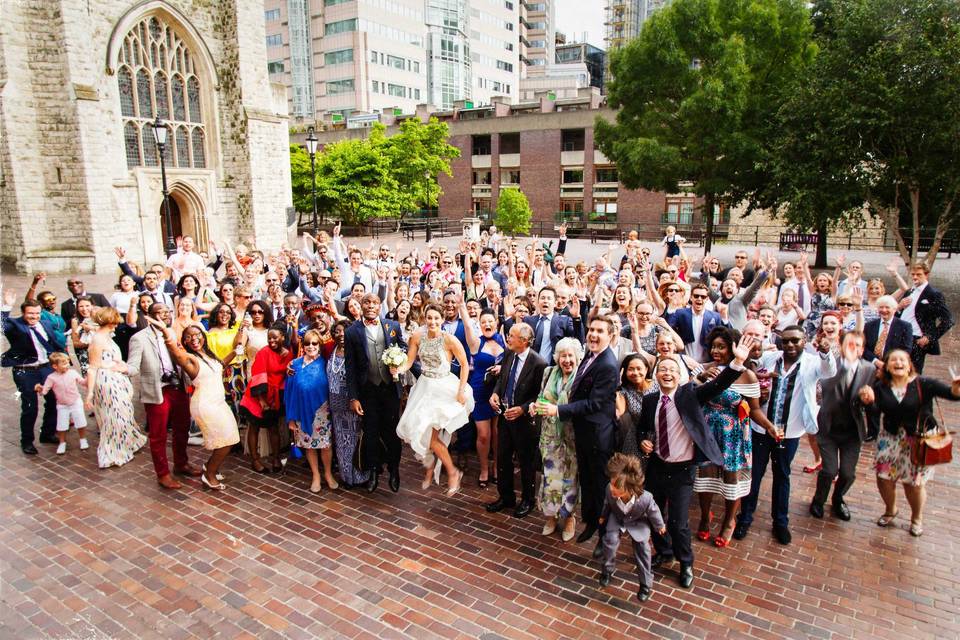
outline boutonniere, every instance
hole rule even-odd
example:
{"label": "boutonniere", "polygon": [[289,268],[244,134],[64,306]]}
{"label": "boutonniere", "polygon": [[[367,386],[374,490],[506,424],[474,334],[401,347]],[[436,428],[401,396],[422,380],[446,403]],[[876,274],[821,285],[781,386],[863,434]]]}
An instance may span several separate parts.
{"label": "boutonniere", "polygon": [[392,330],[390,334],[390,336],[391,338],[396,337],[396,331],[394,330]]}
{"label": "boutonniere", "polygon": [[924,299],[919,301],[921,302],[919,303],[924,304],[929,304],[929,300]]}

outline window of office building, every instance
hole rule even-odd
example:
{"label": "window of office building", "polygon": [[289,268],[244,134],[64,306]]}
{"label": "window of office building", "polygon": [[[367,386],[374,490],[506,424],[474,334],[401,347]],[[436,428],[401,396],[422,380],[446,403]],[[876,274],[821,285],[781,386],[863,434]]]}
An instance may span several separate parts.
{"label": "window of office building", "polygon": [[324,53],[324,61],[326,65],[334,65],[348,63],[353,61],[353,49],[344,49],[341,50]]}
{"label": "window of office building", "polygon": [[498,69],[506,71],[511,72],[513,71],[513,67],[512,63],[510,63],[503,61],[497,60],[496,64]]}
{"label": "window of office building", "polygon": [[273,35],[266,35],[266,45],[269,49],[269,47],[277,47],[282,46],[282,36],[279,34],[275,34]]}
{"label": "window of office building", "polygon": [[371,51],[370,54],[370,61],[375,64],[379,62],[378,53],[375,51]]}
{"label": "window of office building", "polygon": [[512,132],[510,133],[501,133],[499,140],[499,154],[516,154],[520,153],[520,132]]}
{"label": "window of office building", "polygon": [[340,33],[356,31],[358,24],[356,17],[351,19],[343,20],[325,24],[325,35],[334,35]]}
{"label": "window of office building", "polygon": [[616,167],[596,167],[596,176],[595,183],[614,183],[618,182],[618,175]]}
{"label": "window of office building", "polygon": [[270,21],[280,20],[280,9],[272,9],[265,11],[265,21],[269,22]]}
{"label": "window of office building", "polygon": [[590,215],[590,222],[617,222],[617,204],[616,200],[594,199],[594,210]]}
{"label": "window of office building", "polygon": [[562,151],[583,151],[585,146],[585,129],[564,129],[561,133],[561,147]]}
{"label": "window of office building", "polygon": [[490,155],[491,151],[491,135],[472,135],[472,156]]}
{"label": "window of office building", "polygon": [[324,5],[327,6],[332,6],[352,1],[353,0],[324,0]]}
{"label": "window of office building", "polygon": [[326,81],[326,87],[327,95],[337,95],[354,92],[354,79],[342,79],[344,80],[330,81]]}
{"label": "window of office building", "polygon": [[284,73],[284,61],[272,61],[268,63],[268,74]]}
{"label": "window of office building", "polygon": [[563,169],[562,183],[566,184],[572,184],[583,183],[583,169]]}
{"label": "window of office building", "polygon": [[388,65],[400,70],[405,70],[405,62],[404,58],[396,56],[391,55],[387,55],[386,60]]}
{"label": "window of office building", "polygon": [[666,204],[666,209],[662,218],[662,222],[672,224],[692,224],[695,204],[693,199],[669,199]]}
{"label": "window of office building", "polygon": [[473,185],[488,185],[492,184],[492,178],[491,171],[487,169],[488,170],[473,170]]}
{"label": "window of office building", "polygon": [[390,83],[392,84],[388,84],[388,89],[387,91],[389,95],[402,98],[406,97],[406,90],[404,86]]}
{"label": "window of office building", "polygon": [[565,199],[560,200],[560,217],[562,221],[581,221],[583,217],[583,200]]}
{"label": "window of office building", "polygon": [[520,169],[510,169],[508,170],[501,170],[500,175],[500,180],[501,184],[509,184],[514,185],[520,183]]}

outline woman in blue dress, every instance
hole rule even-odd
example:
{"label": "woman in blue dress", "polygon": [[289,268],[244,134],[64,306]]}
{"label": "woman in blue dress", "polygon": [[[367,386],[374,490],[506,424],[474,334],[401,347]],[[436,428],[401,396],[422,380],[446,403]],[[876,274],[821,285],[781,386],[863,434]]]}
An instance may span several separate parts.
{"label": "woman in blue dress", "polygon": [[322,336],[317,330],[310,330],[305,333],[302,342],[304,355],[292,361],[290,365],[291,374],[286,381],[284,395],[286,418],[293,437],[293,444],[305,451],[312,474],[311,492],[319,493],[321,489],[321,477],[318,461],[318,451],[323,464],[323,476],[331,490],[339,487],[332,474],[332,433],[330,412],[328,406],[329,389],[325,361],[321,354]]}
{"label": "woman in blue dress", "polygon": [[[496,443],[496,423],[497,415],[489,402],[494,385],[486,382],[487,372],[494,367],[498,367],[506,348],[502,335],[497,332],[498,320],[494,311],[490,309],[484,309],[479,316],[479,336],[473,322],[468,317],[465,303],[461,301],[460,312],[464,327],[470,368],[468,382],[473,391],[474,407],[471,417],[475,422],[477,431],[476,448],[479,460],[479,487],[486,488],[490,480],[489,473],[490,463],[488,459],[492,442]],[[496,450],[494,449],[493,468],[496,469]]]}

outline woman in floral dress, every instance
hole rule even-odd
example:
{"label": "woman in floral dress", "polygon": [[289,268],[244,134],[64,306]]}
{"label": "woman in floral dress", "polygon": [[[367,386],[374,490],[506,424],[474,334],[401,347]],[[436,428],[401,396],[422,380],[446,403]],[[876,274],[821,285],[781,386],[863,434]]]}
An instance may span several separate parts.
{"label": "woman in floral dress", "polygon": [[87,374],[87,386],[86,407],[94,411],[100,430],[100,436],[97,453],[99,467],[121,466],[131,460],[136,452],[146,444],[147,438],[134,418],[133,391],[126,363],[122,361],[119,347],[110,336],[121,321],[120,315],[113,307],[103,307],[94,312],[93,319],[99,326],[93,337],[89,349],[89,366]]}
{"label": "woman in floral dress", "polygon": [[[759,404],[760,388],[756,374],[747,368],[732,385],[704,407],[704,415],[723,453],[724,462],[722,467],[710,464],[698,468],[693,490],[699,494],[701,516],[696,537],[703,541],[711,540],[711,509],[714,494],[722,495],[725,505],[725,513],[720,534],[712,540],[717,547],[725,547],[729,544],[735,525],[740,499],[750,493],[752,458],[751,418],[765,428],[772,428]],[[704,373],[704,377],[712,377],[728,365],[733,358],[733,347],[741,337],[738,331],[718,326],[709,333],[706,340],[715,365]]]}
{"label": "woman in floral dress", "polygon": [[[569,542],[575,534],[576,524],[575,512],[578,500],[577,463],[572,421],[562,421],[556,416],[544,416],[542,420],[539,446],[543,463],[543,475],[539,495],[540,507],[547,519],[542,534],[551,535],[556,529],[558,524],[563,520],[562,539]],[[551,404],[564,404],[569,401],[568,394],[583,355],[583,347],[575,338],[563,338],[555,346],[555,365],[544,370],[544,377],[540,398]]]}
{"label": "woman in floral dress", "polygon": [[335,449],[341,481],[347,489],[365,483],[369,480],[369,472],[359,471],[352,464],[360,433],[360,418],[350,409],[350,399],[345,381],[344,342],[344,332],[352,321],[340,320],[332,328],[331,333],[335,346],[326,364],[329,390],[328,404],[333,431]]}

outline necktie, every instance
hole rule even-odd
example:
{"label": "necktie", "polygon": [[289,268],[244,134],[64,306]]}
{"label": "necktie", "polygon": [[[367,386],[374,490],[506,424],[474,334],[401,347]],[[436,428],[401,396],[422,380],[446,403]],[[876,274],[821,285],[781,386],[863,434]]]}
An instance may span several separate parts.
{"label": "necktie", "polygon": [[550,325],[547,318],[541,315],[539,323],[541,330],[541,334],[538,352],[544,359],[547,363],[551,362],[551,342],[549,333]]}
{"label": "necktie", "polygon": [[37,362],[46,362],[48,359],[49,348],[46,340],[41,334],[35,326],[30,326],[31,331],[35,337],[39,346],[43,353],[37,353]]}
{"label": "necktie", "polygon": [[505,407],[509,407],[513,405],[513,398],[516,381],[516,378],[518,367],[520,360],[519,356],[515,356],[510,369],[505,391],[505,395],[506,403]]}
{"label": "necktie", "polygon": [[877,340],[874,351],[877,357],[882,357],[884,353],[886,339],[888,335],[889,323],[886,321],[882,321],[881,328]]}
{"label": "necktie", "polygon": [[571,394],[578,387],[579,383],[595,357],[595,354],[591,352],[582,362],[579,368],[575,378],[571,386]]}
{"label": "necktie", "polygon": [[798,287],[798,305],[802,310],[804,307],[805,297],[804,292],[805,286],[801,283]]}
{"label": "necktie", "polygon": [[357,271],[354,275],[354,277],[353,284],[357,284],[361,282],[361,274]]}
{"label": "necktie", "polygon": [[658,414],[657,447],[658,454],[661,459],[665,461],[669,458],[670,450],[668,439],[668,431],[667,408],[670,402],[670,397],[666,395],[662,395]]}

